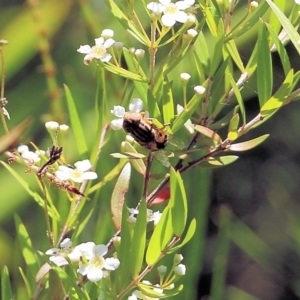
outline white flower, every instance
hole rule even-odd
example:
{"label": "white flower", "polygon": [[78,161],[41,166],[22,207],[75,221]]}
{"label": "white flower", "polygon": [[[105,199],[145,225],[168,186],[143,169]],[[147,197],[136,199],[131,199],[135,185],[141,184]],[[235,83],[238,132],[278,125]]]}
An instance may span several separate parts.
{"label": "white flower", "polygon": [[295,3],[298,5],[300,5],[300,0],[295,0]]}
{"label": "white flower", "polygon": [[113,258],[106,258],[102,257],[109,251],[106,245],[97,245],[93,242],[89,242],[78,245],[73,249],[79,251],[80,251],[85,258],[88,262],[85,264],[81,264],[77,270],[77,272],[84,276],[86,276],[90,281],[95,282],[101,280],[104,276],[105,269],[109,271],[115,270],[119,267],[120,263],[119,259]]}
{"label": "white flower", "polygon": [[81,45],[77,51],[78,52],[84,54],[86,54],[84,58],[84,62],[87,66],[94,59],[98,59],[102,61],[103,62],[107,62],[112,58],[111,54],[107,53],[107,49],[111,47],[115,42],[112,38],[109,38],[105,40],[103,37],[100,37],[95,39],[95,44],[92,48],[88,45]]}
{"label": "white flower", "polygon": [[188,73],[184,73],[186,72],[182,73],[181,72],[180,77],[181,81],[185,83],[191,78],[191,75]]}
{"label": "white flower", "polygon": [[177,276],[181,276],[185,275],[186,271],[186,266],[182,264],[180,264],[174,268],[174,272]]}
{"label": "white flower", "polygon": [[[161,217],[162,213],[161,213],[158,211],[154,212],[150,209],[147,209],[147,221],[148,223],[153,221],[155,226],[156,225],[157,225]],[[134,218],[136,221],[135,215],[136,215],[140,212],[138,211],[140,210],[132,208],[128,208],[128,212],[129,211],[131,215],[129,216],[128,221],[134,221]]]}
{"label": "white flower", "polygon": [[159,0],[159,4],[158,2],[150,2],[146,7],[150,10],[156,15],[163,13],[163,15],[161,19],[162,24],[168,27],[174,26],[173,25],[177,22],[184,23],[188,20],[188,16],[187,13],[182,10],[184,10],[190,7],[194,4],[195,0],[187,0],[177,1],[176,3],[172,3],[171,0]]}
{"label": "white flower", "polygon": [[59,123],[55,121],[49,121],[45,123],[45,127],[50,130],[57,130],[59,127]]}
{"label": "white flower", "polygon": [[20,154],[21,154],[22,158],[31,163],[35,164],[41,161],[40,155],[44,155],[45,152],[41,150],[37,150],[36,152],[30,151],[27,145],[19,145],[17,149]]}
{"label": "white flower", "polygon": [[63,165],[59,166],[58,171],[54,172],[57,177],[57,178],[63,181],[67,180],[71,180],[78,183],[81,183],[86,180],[92,180],[97,178],[97,173],[87,170],[90,170],[92,166],[89,160],[82,160],[84,161],[79,161],[74,164],[76,168],[74,169]]}
{"label": "white flower", "polygon": [[195,86],[194,89],[195,93],[200,94],[200,95],[204,94],[205,90],[206,91],[205,87],[198,85],[199,86]]}
{"label": "white flower", "polygon": [[101,34],[101,37],[105,38],[103,39],[108,39],[113,37],[114,35],[114,31],[111,29],[104,29]]}
{"label": "white flower", "polygon": [[19,147],[18,145],[17,151],[21,154],[25,152],[28,152],[29,151],[29,147],[26,145],[20,145]]}
{"label": "white flower", "polygon": [[[110,112],[119,118],[111,121],[111,126],[113,130],[118,130],[122,129],[123,125],[123,116],[124,116],[126,112],[125,107],[117,105],[119,106],[114,106],[114,109]],[[143,107],[143,102],[142,100],[138,98],[134,98],[130,104],[129,105],[129,111],[138,113],[142,111]]]}
{"label": "white flower", "polygon": [[79,261],[81,254],[81,253],[77,251],[78,252],[74,251],[71,247],[72,246],[72,242],[69,238],[65,238],[60,244],[60,248],[52,248],[46,251],[45,254],[50,256],[49,259],[51,261],[58,266],[63,266],[68,264],[68,260],[66,258],[70,259],[72,261]]}

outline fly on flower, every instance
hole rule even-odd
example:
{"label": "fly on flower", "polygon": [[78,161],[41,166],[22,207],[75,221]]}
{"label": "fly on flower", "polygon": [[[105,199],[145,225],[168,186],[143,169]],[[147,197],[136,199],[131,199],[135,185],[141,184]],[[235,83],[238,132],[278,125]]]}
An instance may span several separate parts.
{"label": "fly on flower", "polygon": [[[112,125],[113,129],[118,129],[122,126],[123,130],[127,133],[131,135],[137,143],[144,147],[152,153],[155,158],[161,162],[164,166],[169,167],[170,165],[169,159],[163,150],[169,145],[173,145],[176,150],[184,147],[183,143],[172,136],[164,129],[165,125],[160,128],[155,124],[154,119],[152,119],[147,116],[147,112],[141,112],[143,103],[141,99],[133,99],[133,100],[129,107],[130,111],[126,113],[124,108],[119,106],[115,107],[112,111],[115,115],[122,119],[112,120]],[[117,127],[116,124],[118,124],[118,128]]]}

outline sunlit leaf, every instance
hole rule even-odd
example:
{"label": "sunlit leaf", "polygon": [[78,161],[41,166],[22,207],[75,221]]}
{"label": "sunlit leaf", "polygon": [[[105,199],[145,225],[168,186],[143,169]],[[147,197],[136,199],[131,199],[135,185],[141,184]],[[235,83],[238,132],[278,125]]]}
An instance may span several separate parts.
{"label": "sunlit leaf", "polygon": [[264,24],[261,20],[258,36],[258,40],[257,45],[258,45],[257,68],[257,85],[260,107],[262,107],[266,101],[270,98],[272,92],[273,86],[273,74],[271,56],[266,28]]}
{"label": "sunlit leaf", "polygon": [[226,43],[225,44],[226,48],[230,55],[230,56],[233,60],[239,69],[241,73],[245,73],[245,69],[242,61],[238,50],[236,44],[234,40],[231,40]]}
{"label": "sunlit leaf", "polygon": [[172,167],[170,170],[170,182],[171,196],[170,200],[169,205],[171,209],[171,214],[174,234],[177,236],[180,236],[185,228],[187,216],[187,200],[185,190],[182,179],[179,172],[176,172]]}
{"label": "sunlit leaf", "polygon": [[128,189],[130,177],[131,175],[131,166],[128,162],[124,167],[117,181],[112,194],[111,201],[111,210],[115,227],[117,230],[120,229],[122,220],[122,210],[124,203],[124,197]]}
{"label": "sunlit leaf", "polygon": [[265,134],[265,135],[259,137],[245,142],[235,144],[231,144],[228,149],[232,151],[245,151],[253,148],[257,146],[266,140],[269,136],[269,134]]}
{"label": "sunlit leaf", "polygon": [[110,155],[115,158],[126,159],[142,159],[148,157],[143,154],[136,152],[137,153],[133,152],[125,152],[123,153],[111,153]]}
{"label": "sunlit leaf", "polygon": [[227,156],[213,157],[208,158],[208,159],[200,164],[201,167],[206,167],[210,168],[215,167],[221,167],[230,164],[234,162],[238,159],[238,156],[228,155]]}
{"label": "sunlit leaf", "polygon": [[132,278],[136,278],[138,275],[141,269],[143,262],[146,243],[146,236],[147,214],[147,208],[146,203],[143,199],[139,206],[139,213],[137,216],[137,220],[135,225],[134,230],[132,241],[132,246],[131,248],[129,260],[131,261],[131,266]]}
{"label": "sunlit leaf", "polygon": [[171,122],[174,118],[174,103],[172,91],[172,86],[170,82],[169,84],[167,77],[164,78],[163,89],[163,97],[162,101],[163,109],[163,115],[164,123],[167,124]]}
{"label": "sunlit leaf", "polygon": [[224,116],[224,117],[210,125],[209,128],[213,130],[219,129],[229,124],[230,121],[234,115],[238,112],[239,108],[239,106],[236,106],[236,107]]}
{"label": "sunlit leaf", "polygon": [[9,271],[7,267],[8,266],[4,266],[2,271],[1,274],[1,299],[5,299],[9,300],[13,299],[12,294],[12,292],[9,275]]}
{"label": "sunlit leaf", "polygon": [[215,132],[209,128],[204,126],[198,125],[194,125],[193,123],[192,127],[197,131],[207,137],[213,140],[218,144],[221,144],[222,142],[222,140],[220,136]]}
{"label": "sunlit leaf", "polygon": [[87,155],[88,151],[88,147],[86,141],[82,123],[80,118],[72,95],[70,90],[69,89],[65,84],[64,86],[69,113],[70,119],[75,140],[78,153],[83,156],[83,155]]}
{"label": "sunlit leaf", "polygon": [[[144,155],[144,157],[139,157],[142,159],[132,159],[130,162],[135,169],[142,175],[144,176],[146,169],[145,163],[143,159],[143,158],[147,157]],[[138,153],[136,149],[129,143],[127,141],[123,141],[121,146],[122,150],[123,152],[124,150],[124,154],[129,156],[131,157],[127,157],[128,159],[133,158],[130,154],[134,153],[136,156],[136,154],[143,155],[139,153]]]}
{"label": "sunlit leaf", "polygon": [[183,288],[183,285],[180,285],[176,286],[172,289],[163,289],[162,293],[161,293],[157,291],[156,292],[157,286],[154,286],[143,283],[139,283],[138,286],[142,293],[151,298],[158,298],[160,299],[173,296],[178,294]]}
{"label": "sunlit leaf", "polygon": [[239,123],[239,115],[237,114],[235,114],[230,121],[229,126],[228,138],[232,141],[233,141],[239,137],[238,129]]}

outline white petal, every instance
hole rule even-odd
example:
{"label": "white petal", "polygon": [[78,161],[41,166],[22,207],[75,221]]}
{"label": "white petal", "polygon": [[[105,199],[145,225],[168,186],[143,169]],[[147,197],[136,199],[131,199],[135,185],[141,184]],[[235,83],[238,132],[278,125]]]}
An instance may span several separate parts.
{"label": "white petal", "polygon": [[64,266],[69,264],[67,260],[63,257],[61,256],[52,256],[48,259],[58,266]]}
{"label": "white petal", "polygon": [[104,264],[104,268],[107,270],[115,270],[119,267],[120,263],[120,261],[118,259],[114,258],[106,258]]}
{"label": "white petal", "polygon": [[90,268],[90,269],[87,274],[87,277],[90,281],[95,282],[96,282],[102,279],[103,277],[103,273],[102,269],[98,268]]}
{"label": "white petal", "polygon": [[171,0],[159,0],[160,3],[165,6],[171,3]]}
{"label": "white petal", "polygon": [[94,242],[88,242],[79,245],[74,248],[74,250],[79,251],[85,256],[87,260],[91,260],[95,255],[94,250],[96,246]]}
{"label": "white petal", "polygon": [[72,242],[70,238],[65,238],[60,244],[61,248],[70,248],[72,246]]}
{"label": "white petal", "polygon": [[186,1],[179,1],[175,3],[176,7],[181,10],[183,10],[189,8],[191,5]]}
{"label": "white petal", "polygon": [[115,44],[115,40],[111,38],[107,39],[104,43],[104,46],[106,49],[110,47]]}
{"label": "white petal", "polygon": [[103,256],[108,252],[108,249],[106,245],[102,244],[98,245],[97,245],[94,250],[94,252],[96,255]]}
{"label": "white petal", "polygon": [[130,295],[127,300],[138,300],[137,296],[135,295]]}
{"label": "white petal", "polygon": [[117,105],[119,106],[114,106],[113,110],[111,110],[111,113],[115,115],[116,117],[123,118],[123,117],[125,114],[125,108],[123,106]]}
{"label": "white petal", "polygon": [[161,21],[163,25],[168,27],[172,27],[176,22],[173,16],[174,15],[170,15],[166,14],[162,16]]}
{"label": "white petal", "polygon": [[68,173],[67,173],[59,170],[55,172],[55,175],[59,180],[64,181],[70,179],[70,177]]}
{"label": "white petal", "polygon": [[68,254],[68,259],[69,257],[70,261],[75,262],[79,262],[80,259],[82,255],[83,254],[79,251],[77,251],[73,250],[72,252]]}
{"label": "white petal", "polygon": [[162,13],[164,9],[164,8],[160,3],[154,2],[149,2],[151,3],[147,4],[147,8],[152,11],[155,15],[158,15]]}
{"label": "white petal", "polygon": [[83,175],[83,180],[93,180],[98,178],[96,177],[98,177],[96,172],[90,171],[86,171],[88,172],[84,172]]}
{"label": "white petal", "polygon": [[114,31],[111,29],[104,29],[103,31],[102,29],[101,37],[108,39],[108,38],[112,38],[114,35]]}
{"label": "white petal", "polygon": [[77,52],[84,54],[87,54],[91,52],[91,47],[88,45],[80,45],[80,46],[77,50]]}
{"label": "white petal", "polygon": [[123,119],[115,119],[111,121],[111,128],[114,130],[121,130],[123,127]]}
{"label": "white petal", "polygon": [[83,264],[79,265],[79,266],[77,270],[78,273],[84,276],[87,274],[88,270],[88,265],[86,264]]}
{"label": "white petal", "polygon": [[143,107],[143,101],[139,98],[134,98],[129,105],[129,109],[131,112],[135,112],[138,113],[142,111]]}
{"label": "white petal", "polygon": [[87,159],[85,160],[79,161],[74,164],[77,170],[84,172],[90,169],[91,169],[92,166],[89,160]]}
{"label": "white petal", "polygon": [[60,251],[60,249],[58,248],[52,248],[48,249],[45,253],[47,255],[55,255],[59,253]]}
{"label": "white petal", "polygon": [[29,147],[26,145],[20,145],[17,149],[19,153],[28,152],[29,151]]}
{"label": "white petal", "polygon": [[188,17],[186,13],[182,11],[178,11],[174,16],[174,19],[179,22],[181,23],[185,23],[187,21]]}
{"label": "white petal", "polygon": [[109,62],[111,59],[112,57],[113,56],[108,53],[106,53],[100,58],[99,59],[103,62]]}
{"label": "white petal", "polygon": [[103,37],[101,37],[94,39],[95,41],[95,45],[98,46],[102,46],[103,45],[105,40],[104,39]]}

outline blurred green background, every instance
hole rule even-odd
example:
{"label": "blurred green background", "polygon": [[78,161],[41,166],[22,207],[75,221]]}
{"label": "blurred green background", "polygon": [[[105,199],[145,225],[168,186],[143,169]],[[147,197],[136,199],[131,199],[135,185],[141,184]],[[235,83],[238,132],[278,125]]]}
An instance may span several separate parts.
{"label": "blurred green background", "polygon": [[[212,171],[196,168],[183,176],[190,204],[190,217],[198,219],[196,236],[185,248],[183,255],[190,275],[185,292],[178,299],[207,299],[210,292],[214,268],[219,265],[223,270],[227,266],[226,287],[228,299],[294,300],[300,298],[300,175],[299,102],[293,102],[282,109],[270,120],[247,135],[247,140],[271,132],[270,138],[262,145],[241,155],[240,159],[232,165]],[[89,1],[51,0],[40,1],[41,6],[31,8],[24,1],[0,0],[0,38],[8,40],[10,45],[3,47],[6,67],[6,97],[9,102],[6,107],[11,117],[7,127],[12,128],[30,116],[31,124],[14,146],[32,141],[44,150],[52,144],[44,126],[45,121],[54,119],[62,123],[70,124],[62,84],[67,84],[71,90],[84,125],[86,137],[91,146],[96,137],[97,129],[95,113],[95,100],[97,81],[97,70],[93,64],[88,67],[83,64],[83,56],[75,51],[80,45],[91,44],[104,28],[114,28],[116,41],[121,41],[129,47],[140,47],[110,14],[102,0]],[[18,213],[27,227],[36,249],[44,251],[50,246],[46,244],[44,219],[40,209],[13,177],[2,167],[0,173],[0,268],[7,264],[12,270],[15,284],[19,279],[17,267],[24,264],[19,251],[12,214]],[[110,218],[109,202],[114,183],[110,183],[101,190],[99,198],[91,201],[99,201],[84,236],[85,241],[93,238],[92,232]],[[55,76],[57,85],[56,96],[50,93],[47,84],[39,49],[47,46],[41,38],[40,32],[50,36],[50,52],[56,67]],[[117,163],[108,153],[119,151],[120,143],[124,135],[108,133],[109,147],[104,147],[97,171],[100,179]],[[106,123],[112,119],[109,112],[112,106],[121,103],[123,80],[114,75],[108,74],[107,94],[110,96]],[[224,233],[230,235],[230,249],[228,257],[218,256],[218,250],[223,247],[219,224],[220,215],[226,214],[232,214],[232,227]],[[243,88],[249,120],[256,115],[259,109],[255,86],[250,79]],[[255,41],[251,35],[241,40],[239,46],[242,55],[246,62]],[[79,159],[71,133],[64,150],[70,163]],[[14,164],[15,168],[30,185],[38,190],[34,174],[26,174],[24,167]],[[275,84],[282,81],[283,77],[278,57],[273,54]],[[295,71],[299,70],[300,58],[292,47],[287,46]],[[105,243],[113,233],[111,228],[104,228],[97,238],[99,242]],[[174,70],[174,79],[181,71],[190,72],[188,58]],[[141,188],[132,181],[131,193],[135,195]],[[197,78],[191,77],[190,89],[198,83]],[[0,127],[0,135],[4,134],[4,129]],[[2,154],[1,160],[8,159]]]}

